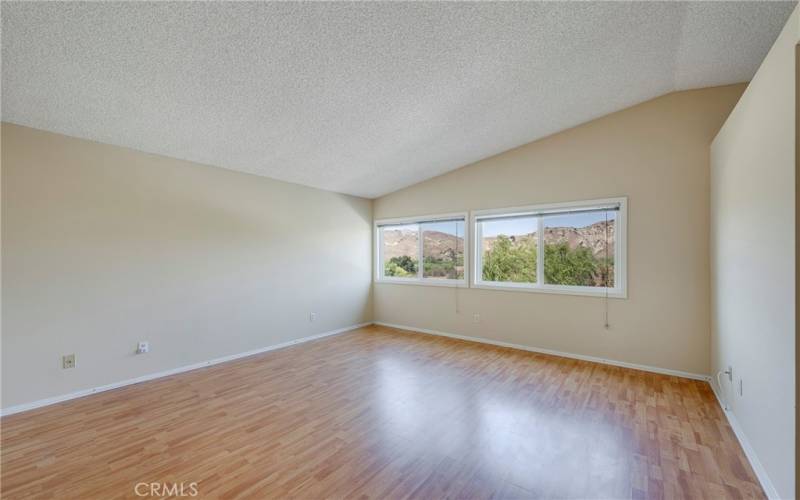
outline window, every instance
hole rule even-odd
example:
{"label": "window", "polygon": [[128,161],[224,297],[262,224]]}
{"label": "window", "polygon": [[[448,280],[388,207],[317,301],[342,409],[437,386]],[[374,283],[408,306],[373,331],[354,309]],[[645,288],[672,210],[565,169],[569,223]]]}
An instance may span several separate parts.
{"label": "window", "polygon": [[466,286],[465,264],[466,236],[466,214],[426,217],[418,219],[376,221],[377,265],[376,274],[378,281],[455,286]]}
{"label": "window", "polygon": [[480,211],[474,213],[475,247],[474,286],[481,288],[516,289],[545,292],[625,297],[625,234],[626,198],[526,207],[515,209]]}

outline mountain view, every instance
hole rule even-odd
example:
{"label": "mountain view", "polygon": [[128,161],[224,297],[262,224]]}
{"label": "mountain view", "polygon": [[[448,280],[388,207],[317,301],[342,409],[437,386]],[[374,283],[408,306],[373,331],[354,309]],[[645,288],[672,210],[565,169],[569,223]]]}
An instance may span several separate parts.
{"label": "mountain view", "polygon": [[[584,227],[545,227],[544,242],[546,246],[565,243],[568,249],[573,250],[582,247],[589,249],[596,258],[604,258],[606,254],[612,258],[614,254],[614,220],[609,220],[608,225],[608,235],[606,236],[606,224],[604,220]],[[524,245],[528,239],[535,244],[536,232],[518,236],[507,236],[515,244]],[[499,236],[494,237],[483,237],[483,252],[491,251]]]}
{"label": "mountain view", "polygon": [[[408,256],[416,256],[418,252],[418,235],[417,231],[395,229],[384,231],[384,256],[387,260],[393,257]],[[447,233],[435,231],[423,231],[423,246],[425,255],[438,257],[453,256],[457,252],[463,252],[464,245],[463,238]]]}
{"label": "mountain view", "polygon": [[[601,221],[582,227],[558,226],[545,228],[544,238],[545,250],[545,283],[552,284],[591,286],[613,286],[613,264],[615,233],[615,220]],[[483,280],[488,281],[536,282],[536,272],[537,234],[533,232],[528,234],[507,236],[502,234],[486,237],[482,239],[483,262]],[[423,232],[423,254],[425,258],[423,273],[424,277],[441,277],[454,279],[463,277],[463,238],[449,233],[427,230]],[[387,276],[416,275],[418,258],[418,231],[410,229],[386,229],[383,234],[384,243],[383,252]]]}

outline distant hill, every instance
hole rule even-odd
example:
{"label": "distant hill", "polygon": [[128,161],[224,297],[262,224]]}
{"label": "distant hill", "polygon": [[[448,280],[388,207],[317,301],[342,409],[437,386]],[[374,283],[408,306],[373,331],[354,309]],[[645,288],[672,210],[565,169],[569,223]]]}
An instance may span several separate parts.
{"label": "distant hill", "polygon": [[[424,231],[424,249],[425,255],[439,258],[450,257],[454,257],[456,250],[463,252],[464,245],[462,237],[456,238],[454,235],[436,231]],[[407,255],[417,255],[418,249],[418,245],[417,232],[396,230],[389,230],[384,232],[384,255],[387,260],[393,257]]]}
{"label": "distant hill", "polygon": [[[567,227],[557,227],[547,228],[545,232],[545,244],[549,244],[566,242],[571,250],[580,246],[588,247],[597,258],[606,256],[606,221],[601,221],[581,228]],[[463,238],[446,233],[435,231],[424,231],[424,238],[423,242],[425,255],[441,258],[454,255],[456,249],[463,250]],[[384,234],[384,255],[387,260],[393,257],[405,255],[416,255],[418,246],[417,233],[412,231],[394,230],[386,230]],[[613,258],[614,250],[615,221],[611,220],[608,224],[608,255]],[[534,243],[535,233],[510,237],[516,244]],[[490,250],[496,240],[496,236],[483,239],[483,252]]]}
{"label": "distant hill", "polygon": [[[590,249],[595,257],[606,257],[606,242],[608,238],[608,257],[614,257],[614,243],[615,229],[614,220],[609,220],[608,225],[608,236],[606,236],[606,221],[601,221],[581,228],[567,227],[551,227],[545,229],[545,244],[567,243],[568,247],[572,249],[582,246]],[[536,237],[536,233],[530,233],[525,235],[509,237],[516,243],[522,245],[533,241]],[[497,237],[489,237],[483,240],[483,251],[490,251]]]}

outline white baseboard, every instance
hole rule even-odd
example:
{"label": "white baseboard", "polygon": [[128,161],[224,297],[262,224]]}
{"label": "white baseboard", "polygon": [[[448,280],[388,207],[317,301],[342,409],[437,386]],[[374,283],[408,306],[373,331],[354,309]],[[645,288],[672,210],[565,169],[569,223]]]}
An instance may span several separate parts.
{"label": "white baseboard", "polygon": [[736,418],[732,410],[726,410],[723,402],[718,391],[722,388],[717,388],[713,381],[708,381],[714,394],[734,433],[737,438],[767,497],[772,500],[780,500],[781,498],[768,475],[766,470],[760,461],[755,451],[750,444],[743,429]]}
{"label": "white baseboard", "polygon": [[367,322],[309,336],[278,344],[226,356],[179,367],[96,387],[13,406],[0,410],[0,416],[4,416],[18,413],[106,391],[155,379],[235,360],[246,357],[299,344],[342,333],[373,324],[371,322]]}
{"label": "white baseboard", "polygon": [[480,337],[468,336],[426,329],[375,321],[374,324],[387,327],[416,332],[453,338],[498,346],[575,359],[628,368],[662,374],[703,381],[709,381],[710,377],[706,375],[697,374],[675,370],[608,359],[553,350],[493,340]]}

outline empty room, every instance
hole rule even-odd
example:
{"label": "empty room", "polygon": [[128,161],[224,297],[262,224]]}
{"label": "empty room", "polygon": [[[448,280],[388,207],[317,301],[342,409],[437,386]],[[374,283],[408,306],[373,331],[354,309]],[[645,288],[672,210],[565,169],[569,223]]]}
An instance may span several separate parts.
{"label": "empty room", "polygon": [[1,164],[0,498],[7,499],[225,498],[282,499],[796,499],[797,485],[796,345],[800,8],[796,1],[330,2],[88,2],[2,1]]}

